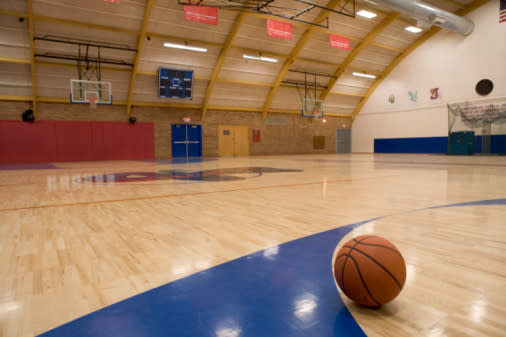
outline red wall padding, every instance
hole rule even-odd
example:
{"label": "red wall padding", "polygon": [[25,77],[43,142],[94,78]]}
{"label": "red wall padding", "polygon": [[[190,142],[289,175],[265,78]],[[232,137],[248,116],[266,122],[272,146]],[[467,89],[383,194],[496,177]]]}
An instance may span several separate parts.
{"label": "red wall padding", "polygon": [[0,120],[0,163],[26,163],[68,161],[144,159],[154,159],[154,130],[153,123],[100,122],[50,121],[38,121],[33,123],[20,121]]}

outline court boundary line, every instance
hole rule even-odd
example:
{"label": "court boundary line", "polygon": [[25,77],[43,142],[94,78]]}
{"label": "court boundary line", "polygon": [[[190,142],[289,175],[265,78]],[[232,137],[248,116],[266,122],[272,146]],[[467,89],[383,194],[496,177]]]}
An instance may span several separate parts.
{"label": "court boundary line", "polygon": [[[244,188],[198,192],[192,192],[176,194],[171,194],[155,196],[150,196],[131,198],[96,201],[87,201],[71,203],[42,205],[35,206],[0,209],[0,213],[7,212],[50,208],[57,207],[68,207],[84,205],[90,205],[120,202],[143,200],[148,200],[180,197],[205,195],[219,193],[226,193],[246,191],[262,190],[271,189],[303,186],[323,184],[322,180],[317,182],[295,183],[294,184],[276,185],[263,186]],[[326,183],[332,183],[349,182],[382,178],[398,177],[402,175],[396,174],[398,175],[393,175],[377,177],[378,176],[360,179],[345,179],[327,180]]]}

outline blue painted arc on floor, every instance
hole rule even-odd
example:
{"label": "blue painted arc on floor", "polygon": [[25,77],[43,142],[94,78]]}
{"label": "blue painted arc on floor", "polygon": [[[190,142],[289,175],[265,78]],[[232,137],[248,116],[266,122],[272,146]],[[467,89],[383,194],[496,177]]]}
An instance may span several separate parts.
{"label": "blue painted arc on floor", "polygon": [[[341,299],[336,289],[331,270],[332,256],[335,248],[345,235],[357,227],[381,218],[375,218],[306,237],[248,255],[151,290],[107,307],[44,333],[39,337],[120,337],[158,336],[197,337],[263,337],[366,336],[353,318]],[[506,205],[506,198],[437,206],[410,212],[437,208],[488,205]]]}

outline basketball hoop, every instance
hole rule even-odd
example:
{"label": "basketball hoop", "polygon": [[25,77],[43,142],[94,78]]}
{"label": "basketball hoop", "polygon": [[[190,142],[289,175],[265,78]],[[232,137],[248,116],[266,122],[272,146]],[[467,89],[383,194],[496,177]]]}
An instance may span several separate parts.
{"label": "basketball hoop", "polygon": [[71,85],[70,102],[78,104],[89,104],[93,108],[98,104],[104,105],[102,104],[112,105],[111,82],[92,81],[71,79]]}
{"label": "basketball hoop", "polygon": [[90,106],[90,108],[95,109],[97,105],[98,98],[94,97],[92,97],[88,98],[88,99]]}
{"label": "basketball hoop", "polygon": [[323,101],[321,100],[308,97],[304,97],[303,100],[302,117],[322,118],[324,114],[323,107]]}

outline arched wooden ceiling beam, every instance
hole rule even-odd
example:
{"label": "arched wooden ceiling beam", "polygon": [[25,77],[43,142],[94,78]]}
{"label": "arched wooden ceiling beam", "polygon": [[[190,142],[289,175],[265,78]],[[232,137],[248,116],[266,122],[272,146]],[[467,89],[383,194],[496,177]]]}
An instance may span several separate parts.
{"label": "arched wooden ceiling beam", "polygon": [[201,114],[201,119],[204,119],[205,115],[207,111],[210,99],[219,74],[224,62],[227,55],[232,45],[232,42],[238,33],[244,21],[245,17],[244,13],[240,12],[237,16],[233,25],[225,41],[218,57],[214,68],[208,85],[206,91],[205,95],[203,99]]}
{"label": "arched wooden ceiling beam", "polygon": [[[379,85],[391,72],[397,65],[422,44],[442,29],[438,27],[432,27],[404,51],[404,53],[396,57],[392,62],[376,80],[373,84],[368,90],[365,95],[355,109],[352,114],[352,123],[356,117],[360,112],[364,105]],[[454,13],[457,15],[463,16],[482,6],[491,0],[476,0]]]}
{"label": "arched wooden ceiling beam", "polygon": [[[261,87],[271,87],[274,85],[272,83],[248,81],[236,80],[232,79],[220,78],[215,79],[217,82],[233,84],[245,85]],[[65,63],[35,61],[36,65],[47,66],[63,67],[70,68],[75,68],[75,64]],[[19,59],[11,58],[0,58],[0,62],[10,63],[25,64],[30,64],[30,60]],[[352,93],[342,92],[335,91],[328,94],[335,95],[347,96],[356,97],[362,97],[366,94],[356,94]],[[131,69],[118,68],[106,67],[100,67],[103,71],[126,72],[130,73]],[[137,75],[152,76],[159,76],[158,72],[137,71]],[[210,81],[210,77],[204,77],[194,76],[194,80],[206,81]],[[356,71],[361,72],[365,72],[365,70],[354,68],[349,67],[348,70]],[[294,86],[285,85],[281,84],[280,87],[288,87],[292,88]],[[380,73],[372,72],[368,71],[368,73],[374,74],[378,74]],[[332,63],[332,65],[338,65]],[[133,103],[132,106],[136,106]]]}
{"label": "arched wooden ceiling beam", "polygon": [[33,13],[32,0],[28,0],[28,19],[29,29],[30,51],[30,66],[31,70],[32,92],[32,109],[34,118],[37,119],[37,93],[36,70],[35,62],[34,43],[34,18]]}
{"label": "arched wooden ceiling beam", "polygon": [[0,57],[0,62],[10,63],[27,64],[31,64],[31,62],[30,60],[22,59],[10,58],[4,57]]}
{"label": "arched wooden ceiling beam", "polygon": [[[296,45],[288,56],[280,70],[274,83],[265,100],[262,110],[262,118],[264,119],[266,117],[269,108],[278,90],[281,83],[289,69],[299,54],[314,34],[316,26],[310,26],[303,34],[298,41]],[[326,19],[330,14],[332,12],[322,10],[313,23],[319,23]],[[332,0],[325,6],[328,8],[333,9],[337,7],[343,0]]]}
{"label": "arched wooden ceiling beam", "polygon": [[[139,35],[138,31],[114,27],[80,22],[43,16],[34,15],[34,20],[78,27],[121,33],[133,35]],[[169,40],[192,43],[194,44],[222,48],[223,44],[186,38],[151,32],[146,32],[146,35],[151,37]],[[268,52],[240,46],[231,46],[231,49],[242,50],[246,52],[250,52],[257,53],[261,52],[276,57],[284,58],[289,55]],[[353,37],[344,35],[338,32],[334,32],[321,27],[313,26],[316,31],[326,34],[338,34],[351,40],[359,43],[363,40]],[[28,14],[19,12],[12,11],[0,10],[0,15],[28,18]],[[373,42],[372,45],[399,53],[403,53],[403,50],[390,46]],[[276,18],[276,20],[285,21],[307,29],[307,25],[296,21],[280,18]],[[270,18],[272,17],[265,14],[261,14],[245,12],[245,15],[263,18]],[[331,65],[337,65],[322,61],[300,58],[297,59],[309,62],[318,63],[323,63]]]}
{"label": "arched wooden ceiling beam", "polygon": [[133,91],[135,84],[136,77],[138,69],[139,62],[144,44],[145,36],[146,32],[154,1],[155,0],[147,0],[145,7],[141,28],[139,33],[138,31],[137,52],[134,61],[134,65],[131,73],[128,92],[127,101],[127,120],[131,119],[130,118],[131,112]]}
{"label": "arched wooden ceiling beam", "polygon": [[0,9],[0,15],[9,16],[14,17],[27,19],[28,17],[28,13],[16,12],[17,11],[4,10]]}
{"label": "arched wooden ceiling beam", "polygon": [[[164,103],[160,102],[137,102],[133,101],[132,106],[153,107],[200,110],[202,106],[198,104]],[[258,108],[250,107],[219,106],[209,106],[208,110],[229,111],[239,111],[256,113],[260,112]],[[69,98],[41,97],[37,97],[38,102],[67,104],[70,103]],[[0,101],[21,101],[28,102],[32,100],[31,96],[0,95]],[[292,114],[300,114],[300,110],[276,109],[269,109],[269,113]],[[326,113],[326,116],[350,118],[350,114],[336,113]],[[127,102],[125,101],[114,101],[111,105],[118,106],[126,106]]]}
{"label": "arched wooden ceiling beam", "polygon": [[396,12],[392,12],[386,17],[372,30],[367,35],[348,55],[339,67],[338,67],[333,75],[334,77],[330,79],[327,85],[327,89],[323,91],[320,95],[319,99],[325,100],[330,92],[341,76],[355,59],[379,34],[389,25],[396,19],[398,18],[400,14]]}
{"label": "arched wooden ceiling beam", "polygon": [[[183,42],[187,42],[192,44],[215,47],[221,48],[223,46],[218,43],[204,41],[171,36],[163,34],[155,33],[151,33],[147,32],[146,35],[157,38],[163,39]],[[287,58],[289,55],[272,52],[267,52],[251,48],[239,46],[230,46],[231,49],[241,50],[245,52],[260,53],[260,52],[274,57]],[[377,43],[370,43],[373,45],[381,48],[399,53],[404,52],[401,49]],[[330,63],[323,61],[315,60],[304,58],[297,58],[297,59],[308,62],[329,64],[332,65],[338,65],[334,63]],[[349,39],[359,43],[363,40],[357,38],[349,37]],[[348,37],[344,35],[340,34],[342,37]],[[315,27],[315,30],[318,30],[318,27]],[[330,34],[330,32],[326,32],[326,34]]]}

